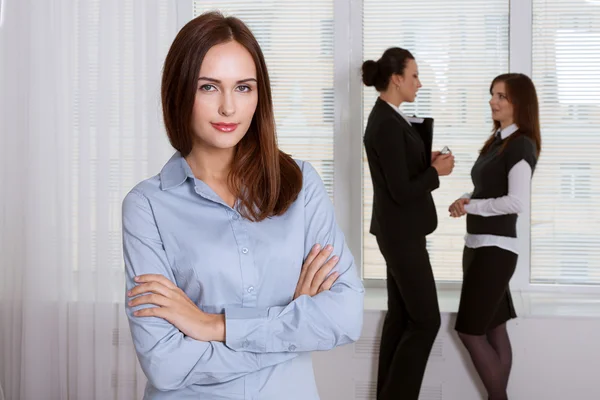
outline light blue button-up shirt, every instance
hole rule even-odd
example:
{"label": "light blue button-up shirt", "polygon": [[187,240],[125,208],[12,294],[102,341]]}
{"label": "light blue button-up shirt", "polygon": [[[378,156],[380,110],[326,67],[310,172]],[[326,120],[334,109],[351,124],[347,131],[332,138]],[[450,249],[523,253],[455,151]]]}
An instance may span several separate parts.
{"label": "light blue button-up shirt", "polygon": [[[310,352],[331,349],[357,340],[361,332],[364,290],[353,259],[335,219],[333,207],[318,173],[309,163],[298,161],[303,174],[303,187],[297,199],[284,215],[256,222],[244,219],[235,208],[230,207],[205,183],[195,178],[185,159],[177,152],[157,176],[141,182],[125,197],[123,204],[123,235],[127,290],[136,286],[133,277],[144,274],[162,274],[175,283],[206,313],[225,313],[226,342],[201,342],[186,336],[167,321],[156,317],[134,317],[133,311],[144,306],[126,309],[138,358],[148,380],[144,399],[224,399],[305,400],[318,399]],[[292,300],[303,262],[315,243],[334,246],[334,254],[341,257],[335,269],[341,274],[331,289],[312,297],[305,295]]]}

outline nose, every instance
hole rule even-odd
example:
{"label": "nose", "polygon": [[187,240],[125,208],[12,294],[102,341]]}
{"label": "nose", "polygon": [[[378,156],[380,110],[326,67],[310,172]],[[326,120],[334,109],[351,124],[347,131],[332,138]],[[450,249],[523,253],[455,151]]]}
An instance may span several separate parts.
{"label": "nose", "polygon": [[418,83],[417,87],[419,88],[423,87],[422,86],[420,79],[418,79],[417,83],[418,81]]}
{"label": "nose", "polygon": [[227,93],[222,96],[222,100],[219,109],[219,114],[222,116],[227,117],[232,116],[235,112],[235,103],[233,97],[233,95]]}

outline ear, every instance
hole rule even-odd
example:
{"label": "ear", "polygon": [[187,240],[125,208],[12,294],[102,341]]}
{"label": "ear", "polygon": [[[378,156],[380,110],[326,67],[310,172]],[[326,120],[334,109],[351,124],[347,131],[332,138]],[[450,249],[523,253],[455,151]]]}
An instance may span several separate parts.
{"label": "ear", "polygon": [[404,77],[402,75],[396,74],[392,74],[391,78],[393,83],[397,86],[401,86],[404,81]]}

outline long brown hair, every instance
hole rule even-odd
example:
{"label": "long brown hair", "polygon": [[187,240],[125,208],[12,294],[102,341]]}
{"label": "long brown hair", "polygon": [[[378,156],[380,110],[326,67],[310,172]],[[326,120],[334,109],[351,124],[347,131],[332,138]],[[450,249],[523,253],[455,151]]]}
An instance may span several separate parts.
{"label": "long brown hair", "polygon": [[226,17],[218,12],[209,12],[201,15],[187,23],[178,33],[168,52],[164,66],[161,91],[164,121],[168,137],[173,147],[184,157],[191,153],[194,134],[191,127],[191,121],[198,76],[202,62],[209,49],[219,44],[235,41],[244,46],[252,56],[256,66],[258,86],[258,104],[248,131],[236,147],[228,181],[231,191],[241,203],[241,214],[252,221],[260,221],[270,217],[283,214],[297,198],[302,186],[302,172],[291,156],[280,151],[277,144],[270,83],[267,68],[261,48],[249,28],[240,20],[234,17]]}
{"label": "long brown hair", "polygon": [[[492,82],[489,90],[491,95],[495,84],[501,82],[505,82],[506,93],[508,100],[513,105],[513,116],[514,122],[518,127],[518,131],[507,139],[503,145],[501,151],[513,140],[520,135],[526,136],[533,140],[536,146],[538,158],[541,151],[541,137],[539,117],[539,106],[537,94],[535,86],[529,77],[520,73],[509,73],[497,76]],[[488,139],[481,150],[482,154],[487,152],[494,141],[495,134],[500,127],[500,122],[494,121],[493,133]]]}

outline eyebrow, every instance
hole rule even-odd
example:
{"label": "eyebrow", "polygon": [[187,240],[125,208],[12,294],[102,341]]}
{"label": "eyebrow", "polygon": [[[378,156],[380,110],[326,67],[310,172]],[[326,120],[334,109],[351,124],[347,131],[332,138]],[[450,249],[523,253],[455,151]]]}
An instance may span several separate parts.
{"label": "eyebrow", "polygon": [[[199,76],[198,81],[202,80],[211,82],[219,84],[221,84],[221,81],[217,79],[206,77],[200,77]],[[246,79],[240,80],[235,83],[238,84],[252,82],[257,83],[257,80],[254,78],[248,78]]]}

